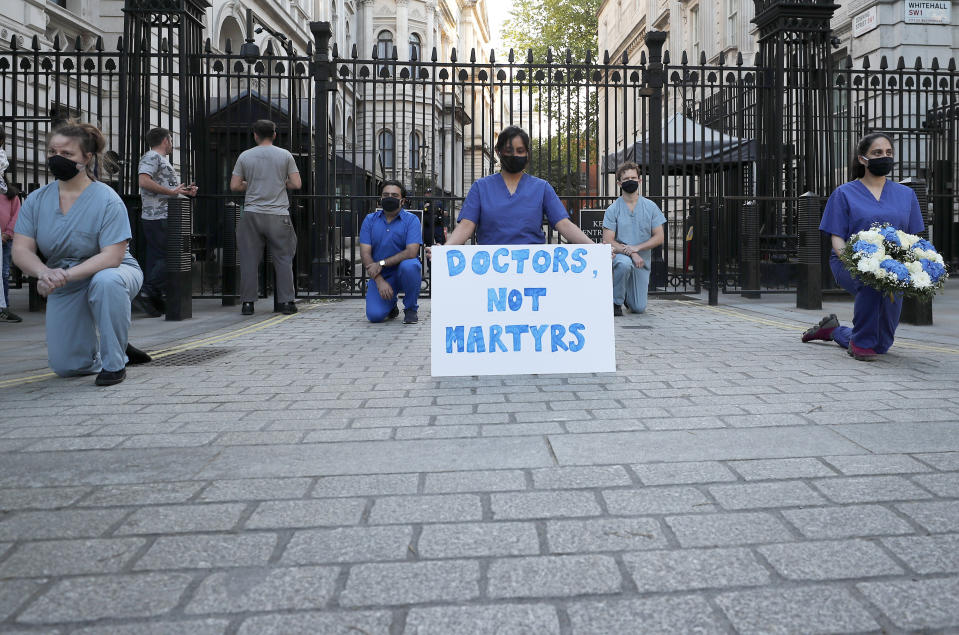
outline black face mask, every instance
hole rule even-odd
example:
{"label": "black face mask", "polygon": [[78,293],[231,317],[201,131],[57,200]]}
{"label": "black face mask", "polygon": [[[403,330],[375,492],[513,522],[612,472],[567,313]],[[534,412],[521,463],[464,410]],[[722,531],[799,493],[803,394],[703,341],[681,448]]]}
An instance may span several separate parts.
{"label": "black face mask", "polygon": [[518,173],[523,171],[528,161],[528,156],[502,155],[501,154],[500,159],[503,171],[510,173]]}
{"label": "black face mask", "polygon": [[636,192],[639,186],[639,182],[636,180],[627,180],[622,183],[621,187],[623,191],[630,194]]}
{"label": "black face mask", "polygon": [[397,210],[400,208],[401,200],[397,198],[393,197],[383,197],[380,202],[381,208],[386,212],[392,212]]}
{"label": "black face mask", "polygon": [[886,176],[892,171],[895,161],[893,157],[879,157],[877,158],[869,158],[867,168],[870,173],[876,176]]}
{"label": "black face mask", "polygon": [[80,173],[80,169],[77,167],[77,163],[66,158],[60,155],[55,155],[47,159],[47,164],[49,172],[58,180],[70,180],[75,177]]}

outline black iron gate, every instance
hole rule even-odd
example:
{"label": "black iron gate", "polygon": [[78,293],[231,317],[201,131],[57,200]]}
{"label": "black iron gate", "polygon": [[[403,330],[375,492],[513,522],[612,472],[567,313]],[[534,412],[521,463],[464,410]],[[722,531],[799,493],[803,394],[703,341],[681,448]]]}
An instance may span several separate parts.
{"label": "black iron gate", "polygon": [[[136,225],[136,168],[146,130],[158,125],[175,132],[175,163],[184,181],[196,181],[201,191],[192,208],[192,295],[235,301],[237,276],[234,230],[243,202],[226,187],[237,155],[252,145],[249,124],[262,117],[278,123],[278,143],[295,154],[305,187],[292,197],[291,215],[300,241],[295,266],[299,296],[358,295],[366,289],[357,240],[361,219],[375,209],[379,184],[390,177],[403,181],[410,192],[408,208],[422,211],[428,238],[437,223],[450,229],[472,181],[496,170],[492,148],[498,131],[511,123],[528,129],[532,137],[530,173],[550,181],[577,223],[583,210],[602,210],[616,199],[613,171],[620,162],[633,159],[641,165],[641,192],[659,204],[667,218],[666,243],[654,256],[653,284],[657,293],[696,293],[709,283],[720,291],[740,293],[794,292],[804,265],[824,269],[821,252],[801,247],[804,205],[821,205],[834,187],[844,181],[854,142],[873,130],[889,130],[898,138],[896,178],[920,180],[928,187],[935,240],[953,264],[959,256],[955,192],[959,80],[953,60],[944,69],[938,61],[854,66],[851,60],[833,60],[828,46],[831,3],[760,2],[757,14],[762,51],[756,59],[672,60],[662,50],[664,34],[649,33],[639,59],[575,59],[560,53],[536,60],[531,53],[479,60],[474,52],[401,56],[397,49],[375,49],[369,57],[330,48],[329,24],[312,23],[314,41],[306,51],[270,44],[259,51],[249,23],[246,43],[227,41],[222,51],[203,38],[202,14],[207,0],[126,0],[125,37],[114,45],[55,42],[46,48],[35,38],[25,49],[14,40],[0,54],[0,120],[6,129],[13,181],[29,191],[45,183],[44,139],[51,127],[70,116],[97,123],[108,137],[111,151],[99,174],[125,197]],[[262,292],[270,291],[269,267],[265,267]]]}

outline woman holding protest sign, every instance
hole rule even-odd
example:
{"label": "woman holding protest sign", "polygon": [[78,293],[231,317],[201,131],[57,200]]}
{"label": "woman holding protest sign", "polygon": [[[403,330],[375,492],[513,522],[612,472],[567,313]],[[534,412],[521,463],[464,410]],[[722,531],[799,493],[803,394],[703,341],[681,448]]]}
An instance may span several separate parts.
{"label": "woman holding protest sign", "polygon": [[488,245],[543,244],[546,240],[542,227],[544,217],[571,244],[594,244],[570,219],[568,212],[548,182],[525,173],[529,158],[530,136],[520,128],[510,125],[499,134],[495,147],[501,166],[501,172],[480,179],[473,183],[463,204],[456,226],[445,245],[463,245],[475,232],[478,243]]}

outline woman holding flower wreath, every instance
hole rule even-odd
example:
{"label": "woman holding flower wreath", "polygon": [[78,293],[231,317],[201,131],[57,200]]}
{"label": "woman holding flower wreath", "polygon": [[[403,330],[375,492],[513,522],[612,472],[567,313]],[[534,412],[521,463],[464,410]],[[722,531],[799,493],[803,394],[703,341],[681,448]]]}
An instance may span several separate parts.
{"label": "woman holding flower wreath", "polygon": [[897,295],[891,300],[889,295],[866,285],[852,276],[839,257],[846,247],[846,242],[853,234],[870,229],[874,224],[888,224],[909,234],[917,234],[923,231],[924,226],[917,198],[913,190],[887,178],[895,162],[892,138],[885,133],[877,132],[865,136],[858,143],[851,171],[853,180],[838,187],[828,199],[819,229],[831,235],[830,267],[838,284],[855,297],[852,327],[841,326],[835,314],[826,317],[801,335],[803,343],[816,340],[835,341],[857,360],[872,361],[892,346],[902,307],[902,295]]}

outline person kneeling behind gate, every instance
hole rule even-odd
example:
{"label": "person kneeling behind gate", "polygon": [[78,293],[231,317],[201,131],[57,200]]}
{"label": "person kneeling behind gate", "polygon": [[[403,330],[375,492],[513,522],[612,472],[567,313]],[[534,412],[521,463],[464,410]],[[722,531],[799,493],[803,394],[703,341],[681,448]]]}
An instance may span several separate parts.
{"label": "person kneeling behind gate", "polygon": [[366,314],[369,321],[376,323],[397,317],[399,313],[397,306],[398,291],[404,291],[404,324],[417,323],[418,298],[422,279],[422,267],[418,258],[422,235],[421,223],[415,215],[403,209],[402,204],[407,195],[406,190],[398,180],[387,180],[381,188],[381,209],[366,216],[362,224],[359,237],[361,258],[368,277],[366,301]]}

